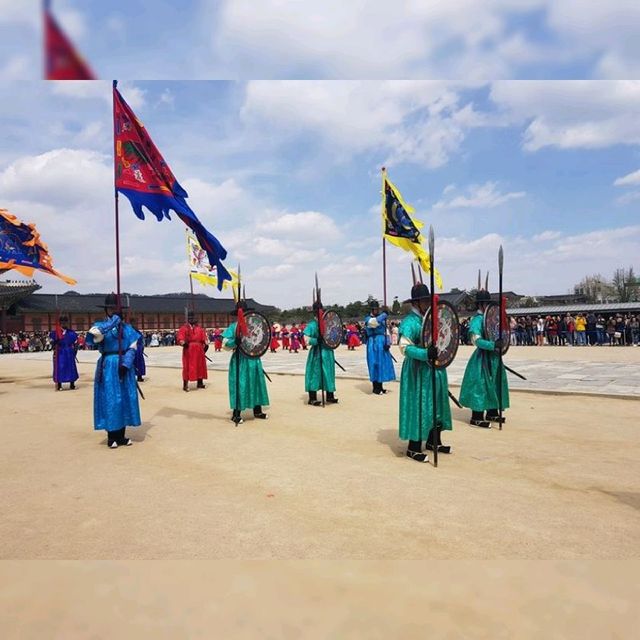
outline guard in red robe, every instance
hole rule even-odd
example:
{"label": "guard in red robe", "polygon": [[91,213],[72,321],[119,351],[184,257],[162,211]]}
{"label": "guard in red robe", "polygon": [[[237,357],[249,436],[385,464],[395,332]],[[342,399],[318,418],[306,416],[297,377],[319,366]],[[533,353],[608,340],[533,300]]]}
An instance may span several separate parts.
{"label": "guard in red robe", "polygon": [[223,339],[222,330],[218,328],[216,328],[214,332],[213,338],[215,349],[216,352],[220,352],[222,348],[223,343]]}
{"label": "guard in red robe", "polygon": [[206,363],[205,354],[208,349],[208,340],[207,335],[204,329],[198,325],[197,318],[193,312],[189,312],[188,317],[188,322],[181,326],[177,335],[177,343],[184,348],[182,357],[183,367],[182,373],[183,381],[183,391],[189,392],[188,382],[197,380],[197,388],[205,388],[204,379],[208,378]]}
{"label": "guard in red robe", "polygon": [[290,333],[288,329],[287,330],[287,325],[283,325],[281,333],[282,342],[282,346],[283,350],[289,351],[290,347]]}
{"label": "guard in red robe", "polygon": [[275,353],[279,347],[279,333],[280,329],[279,325],[274,324],[271,329],[271,333],[270,352]]}

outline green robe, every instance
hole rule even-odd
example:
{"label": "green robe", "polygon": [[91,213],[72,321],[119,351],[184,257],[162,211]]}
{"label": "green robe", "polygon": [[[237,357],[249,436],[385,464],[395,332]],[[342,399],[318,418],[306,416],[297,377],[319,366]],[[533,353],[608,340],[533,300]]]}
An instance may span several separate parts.
{"label": "green robe", "polygon": [[[464,406],[470,408],[474,411],[497,410],[499,405],[498,400],[498,369],[500,365],[499,354],[494,351],[494,341],[483,338],[484,319],[482,313],[477,313],[472,319],[469,326],[469,334],[472,342],[476,347],[466,366],[461,389],[459,401]],[[502,389],[502,409],[509,408],[509,392],[506,371],[502,365],[501,383]]]}
{"label": "green robe", "polygon": [[[269,405],[269,401],[265,379],[260,358],[251,358],[246,356],[236,348],[236,328],[237,322],[233,322],[224,332],[223,336],[225,347],[235,349],[229,364],[229,372],[228,376],[229,388],[230,408],[242,410],[259,406]],[[239,381],[240,401],[237,407],[236,402],[236,374],[238,357],[239,359]]]}
{"label": "green robe", "polygon": [[[401,372],[399,407],[399,439],[420,441],[427,440],[433,426],[432,371],[427,358],[427,349],[420,347],[421,337],[422,317],[414,310],[402,320],[399,329],[399,338],[407,338],[412,344],[404,348],[404,359]],[[436,369],[436,414],[438,426],[445,430],[452,430],[452,423],[448,392],[448,379],[446,369]]]}
{"label": "green robe", "polygon": [[[305,373],[305,392],[317,391],[323,388],[328,392],[335,392],[336,388],[335,377],[335,358],[333,349],[328,348],[322,344],[318,344],[319,333],[318,322],[314,319],[307,324],[303,333],[307,338],[307,342],[311,347],[308,354]],[[321,357],[322,363],[322,377],[320,371],[319,357]]]}

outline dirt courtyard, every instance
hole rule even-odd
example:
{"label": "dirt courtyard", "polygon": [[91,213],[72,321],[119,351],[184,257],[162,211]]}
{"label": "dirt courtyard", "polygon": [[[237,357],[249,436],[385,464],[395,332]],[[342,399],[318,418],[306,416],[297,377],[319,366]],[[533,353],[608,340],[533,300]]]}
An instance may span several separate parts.
{"label": "dirt courtyard", "polygon": [[147,399],[142,402],[143,427],[129,430],[135,446],[108,450],[104,433],[92,431],[92,365],[82,364],[78,390],[54,392],[46,362],[21,362],[18,372],[10,370],[11,357],[0,359],[0,397],[4,461],[0,473],[4,511],[0,529],[2,559],[400,559],[556,559],[637,558],[640,554],[640,433],[638,429],[639,401],[514,393],[505,429],[478,430],[467,425],[468,411],[454,408],[454,431],[446,437],[453,446],[452,456],[441,455],[438,469],[405,458],[405,445],[397,439],[397,385],[385,396],[372,396],[366,381],[339,380],[339,405],[321,409],[304,405],[302,377],[275,374],[269,388],[272,403],[269,421],[254,421],[251,415],[237,429],[229,419],[225,372],[211,372],[207,389],[183,394],[177,369],[152,368],[143,387]]}
{"label": "dirt courtyard", "polygon": [[82,363],[78,391],[53,392],[49,362],[0,358],[0,398],[3,453],[0,482],[3,516],[0,522],[0,635],[4,638],[174,638],[178,637],[289,638],[626,638],[639,621],[637,612],[640,545],[640,439],[638,435],[639,401],[514,393],[505,429],[484,431],[467,426],[468,412],[454,408],[453,455],[441,457],[438,469],[408,460],[397,436],[398,384],[391,384],[388,396],[373,396],[364,380],[338,380],[339,405],[322,409],[305,406],[301,376],[272,375],[270,420],[234,426],[229,419],[225,372],[211,372],[207,389],[183,394],[177,369],[153,367],[144,385],[143,426],[129,432],[136,442],[133,447],[108,450],[104,433],[92,431],[92,364]]}

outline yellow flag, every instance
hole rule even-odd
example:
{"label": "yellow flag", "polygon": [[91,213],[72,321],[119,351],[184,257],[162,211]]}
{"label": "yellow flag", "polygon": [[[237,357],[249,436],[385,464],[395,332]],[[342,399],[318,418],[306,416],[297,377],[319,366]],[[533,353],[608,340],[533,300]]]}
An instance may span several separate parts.
{"label": "yellow flag", "polygon": [[[426,273],[430,272],[429,254],[422,245],[424,238],[419,230],[425,225],[410,215],[414,213],[415,209],[406,203],[398,189],[388,178],[385,169],[382,173],[382,213],[383,235],[386,240],[404,250],[413,253],[422,268]],[[441,291],[443,287],[441,275],[438,270],[434,268],[434,278],[437,286]]]}
{"label": "yellow flag", "polygon": [[[190,266],[190,277],[204,285],[217,287],[218,283],[216,268],[210,265],[206,251],[200,245],[196,237],[188,230],[186,230],[187,250]],[[229,270],[232,277],[231,281],[225,280],[223,283],[223,290],[227,289],[229,285],[235,286],[238,281],[238,275],[234,271]]]}

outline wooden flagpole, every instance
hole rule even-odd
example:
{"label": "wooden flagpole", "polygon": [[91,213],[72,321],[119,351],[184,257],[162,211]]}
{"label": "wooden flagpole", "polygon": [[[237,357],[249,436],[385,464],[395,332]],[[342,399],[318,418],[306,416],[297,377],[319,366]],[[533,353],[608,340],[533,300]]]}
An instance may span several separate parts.
{"label": "wooden flagpole", "polygon": [[383,224],[382,247],[383,277],[383,303],[386,308],[387,305],[387,285],[386,262],[386,241],[385,237],[386,223],[386,168],[382,166],[381,174],[382,172],[382,220]]}

